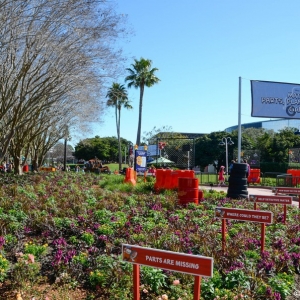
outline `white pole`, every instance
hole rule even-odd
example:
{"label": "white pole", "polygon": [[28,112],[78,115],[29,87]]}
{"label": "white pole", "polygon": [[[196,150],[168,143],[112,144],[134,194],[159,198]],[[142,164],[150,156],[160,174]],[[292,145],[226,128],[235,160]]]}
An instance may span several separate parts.
{"label": "white pole", "polygon": [[126,145],[124,150],[125,158],[125,166],[126,164],[126,147],[127,147]]}
{"label": "white pole", "polygon": [[229,138],[225,138],[225,142],[226,152],[226,177],[228,181],[228,146],[227,139]]}
{"label": "white pole", "polygon": [[238,105],[238,163],[240,163],[241,159],[241,127],[241,77],[239,77],[239,88]]}

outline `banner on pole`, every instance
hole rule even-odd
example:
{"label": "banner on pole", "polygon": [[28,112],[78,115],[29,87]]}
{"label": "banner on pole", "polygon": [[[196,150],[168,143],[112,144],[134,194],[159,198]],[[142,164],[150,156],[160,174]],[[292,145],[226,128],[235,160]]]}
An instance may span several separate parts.
{"label": "banner on pole", "polygon": [[265,81],[261,81],[251,80],[251,86],[252,108],[251,117],[262,117],[281,118],[285,118],[296,119],[300,118],[300,84],[286,83],[273,82]]}

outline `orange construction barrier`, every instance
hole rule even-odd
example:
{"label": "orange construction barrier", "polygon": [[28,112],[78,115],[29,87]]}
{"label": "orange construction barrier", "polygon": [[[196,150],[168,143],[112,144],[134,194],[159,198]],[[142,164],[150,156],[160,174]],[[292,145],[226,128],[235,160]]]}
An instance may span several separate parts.
{"label": "orange construction barrier", "polygon": [[195,172],[192,170],[176,170],[171,172],[171,178],[170,189],[173,189],[178,188],[178,178],[194,178],[195,176]]}
{"label": "orange construction barrier", "polygon": [[260,175],[261,174],[260,169],[251,169],[250,171],[250,175],[248,176],[247,181],[249,183],[260,183],[261,180]]}
{"label": "orange construction barrier", "polygon": [[154,185],[154,189],[156,190],[163,189],[170,189],[171,183],[171,176],[172,170],[168,169],[157,169],[156,172],[156,181]]}
{"label": "orange construction barrier", "polygon": [[127,168],[126,171],[124,182],[125,183],[129,183],[135,186],[136,184],[136,173],[133,168]]}
{"label": "orange construction barrier", "polygon": [[189,203],[194,203],[198,204],[199,200],[199,186],[198,179],[196,178],[178,178],[178,192],[179,204],[182,205],[186,205]]}
{"label": "orange construction barrier", "polygon": [[295,186],[300,183],[299,180],[300,174],[300,170],[298,169],[288,169],[287,172],[287,174],[291,174],[292,176],[292,185]]}

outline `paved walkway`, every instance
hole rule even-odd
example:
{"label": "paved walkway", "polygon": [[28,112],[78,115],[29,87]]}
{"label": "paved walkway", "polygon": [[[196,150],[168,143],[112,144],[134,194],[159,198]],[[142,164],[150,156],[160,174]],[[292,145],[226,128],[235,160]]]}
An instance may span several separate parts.
{"label": "paved walkway", "polygon": [[[248,195],[270,195],[270,196],[275,194],[273,193],[272,192],[272,188],[254,187],[251,186],[247,188],[248,192]],[[207,190],[214,189],[212,190],[221,191],[227,193],[228,186],[224,186],[218,187],[220,186],[214,186],[212,187],[208,185],[200,185],[200,189]],[[293,205],[299,207],[299,200],[298,196],[296,197],[294,197]]]}

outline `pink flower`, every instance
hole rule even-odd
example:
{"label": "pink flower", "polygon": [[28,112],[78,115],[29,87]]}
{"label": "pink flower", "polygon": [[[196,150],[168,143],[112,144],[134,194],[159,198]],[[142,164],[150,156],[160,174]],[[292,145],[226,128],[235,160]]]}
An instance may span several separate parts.
{"label": "pink flower", "polygon": [[34,263],[35,262],[34,255],[32,254],[28,254],[28,262],[30,263]]}
{"label": "pink flower", "polygon": [[177,279],[173,281],[173,285],[179,285],[180,283],[181,282]]}

